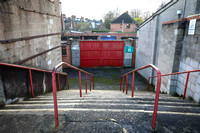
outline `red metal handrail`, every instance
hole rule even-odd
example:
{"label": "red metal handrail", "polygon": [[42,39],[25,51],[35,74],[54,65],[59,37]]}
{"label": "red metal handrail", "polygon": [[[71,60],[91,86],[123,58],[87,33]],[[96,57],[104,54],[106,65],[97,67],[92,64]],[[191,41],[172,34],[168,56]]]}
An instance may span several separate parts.
{"label": "red metal handrail", "polygon": [[56,85],[56,78],[55,73],[56,75],[56,71],[61,65],[65,65],[68,66],[68,67],[79,71],[79,83],[80,93],[80,97],[82,97],[81,82],[81,72],[85,73],[86,75],[85,74],[86,86],[86,94],[87,92],[87,75],[91,76],[90,77],[90,92],[91,90],[91,77],[93,77],[93,91],[94,89],[94,76],[92,74],[85,71],[69,64],[65,62],[62,62],[60,63],[53,68],[52,75],[52,79],[53,93],[54,105],[55,121],[55,127],[58,127],[59,126],[58,115],[57,99],[57,95],[56,90],[57,90]]}
{"label": "red metal handrail", "polygon": [[[52,73],[52,71],[49,71],[35,68],[31,67],[29,67],[18,65],[6,63],[1,63],[0,61],[0,65],[5,66],[13,67],[18,68],[25,69],[29,70],[29,77],[31,90],[32,99],[34,96],[33,84],[32,79],[32,71],[31,73],[32,70],[37,71],[49,73]],[[58,77],[58,86],[59,84],[59,75],[63,75],[67,76],[67,81],[69,79],[69,75],[65,73],[56,72],[58,73],[56,73]],[[60,85],[59,88],[60,90]],[[69,86],[68,87],[69,89]]]}
{"label": "red metal handrail", "polygon": [[155,129],[156,123],[157,111],[158,107],[159,95],[160,91],[161,79],[161,73],[159,69],[155,66],[151,64],[144,66],[140,68],[133,70],[125,74],[120,77],[120,92],[121,90],[121,81],[123,77],[123,93],[124,91],[124,80],[126,75],[126,95],[128,92],[128,74],[132,74],[130,73],[134,74],[132,76],[132,96],[133,98],[134,90],[134,84],[135,72],[143,69],[151,67],[152,68],[157,72],[157,77],[158,77],[157,81],[157,85],[155,99],[154,108],[153,117],[152,124],[152,128]]}
{"label": "red metal handrail", "polygon": [[[185,99],[187,88],[189,78],[190,74],[190,73],[195,72],[200,72],[200,70],[191,70],[193,71],[189,71],[179,72],[173,73],[161,75],[161,77],[165,76],[176,75],[183,74],[187,73],[187,75],[185,87],[183,98],[184,99]],[[156,77],[158,76],[152,76],[148,78],[148,86],[147,90],[149,91],[150,79],[151,78]]]}

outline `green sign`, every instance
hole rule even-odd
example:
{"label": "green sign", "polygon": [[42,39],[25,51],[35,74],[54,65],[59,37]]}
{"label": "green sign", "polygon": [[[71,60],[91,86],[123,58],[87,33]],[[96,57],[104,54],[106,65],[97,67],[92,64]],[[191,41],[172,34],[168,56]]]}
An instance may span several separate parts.
{"label": "green sign", "polygon": [[133,53],[134,51],[134,46],[125,46],[125,53]]}

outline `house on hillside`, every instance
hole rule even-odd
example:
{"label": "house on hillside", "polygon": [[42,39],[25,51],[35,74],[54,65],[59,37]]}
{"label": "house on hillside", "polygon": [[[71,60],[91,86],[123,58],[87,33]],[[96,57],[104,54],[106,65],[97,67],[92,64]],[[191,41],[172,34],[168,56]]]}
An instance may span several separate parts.
{"label": "house on hillside", "polygon": [[129,12],[126,12],[124,13],[117,18],[113,21],[111,23],[111,32],[134,32],[136,31],[136,27],[137,23],[128,13]]}

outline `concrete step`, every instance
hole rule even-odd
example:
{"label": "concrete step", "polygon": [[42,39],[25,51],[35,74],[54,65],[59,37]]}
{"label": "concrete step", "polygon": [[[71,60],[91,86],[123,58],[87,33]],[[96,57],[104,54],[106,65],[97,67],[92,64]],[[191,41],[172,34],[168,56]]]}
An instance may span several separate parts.
{"label": "concrete step", "polygon": [[[127,95],[115,90],[95,90],[86,94],[84,92],[82,98],[79,97],[79,90],[58,91],[58,106],[60,126],[59,132],[68,132],[72,133],[79,132],[127,132],[152,132],[151,125],[153,113],[155,93],[151,92],[136,91],[134,98],[130,98],[130,93]],[[10,126],[4,126],[7,121],[12,127],[13,131],[20,128],[23,132],[30,132],[29,129],[33,132],[53,132],[54,121],[54,107],[52,93],[51,93],[33,98],[27,99],[27,100],[8,105],[0,109],[0,125],[1,123],[0,131],[11,131]],[[200,130],[199,124],[200,114],[200,109],[199,105],[190,101],[178,97],[174,97],[163,94],[160,94],[159,104],[158,108],[157,125],[156,132],[184,132],[188,130],[195,132]],[[31,126],[30,128],[23,130],[23,126],[21,125]],[[184,127],[181,129],[175,130],[178,127]],[[190,126],[187,126],[186,123],[190,123]],[[32,127],[33,126],[38,128],[33,129]],[[22,125],[16,124],[17,123],[21,123]]]}

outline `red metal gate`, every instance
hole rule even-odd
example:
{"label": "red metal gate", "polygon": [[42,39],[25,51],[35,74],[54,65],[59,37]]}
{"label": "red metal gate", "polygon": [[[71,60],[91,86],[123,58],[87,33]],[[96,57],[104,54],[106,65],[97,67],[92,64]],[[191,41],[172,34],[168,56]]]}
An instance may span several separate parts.
{"label": "red metal gate", "polygon": [[80,66],[83,67],[95,67],[110,66],[114,66],[123,67],[124,49],[124,41],[80,41]]}

